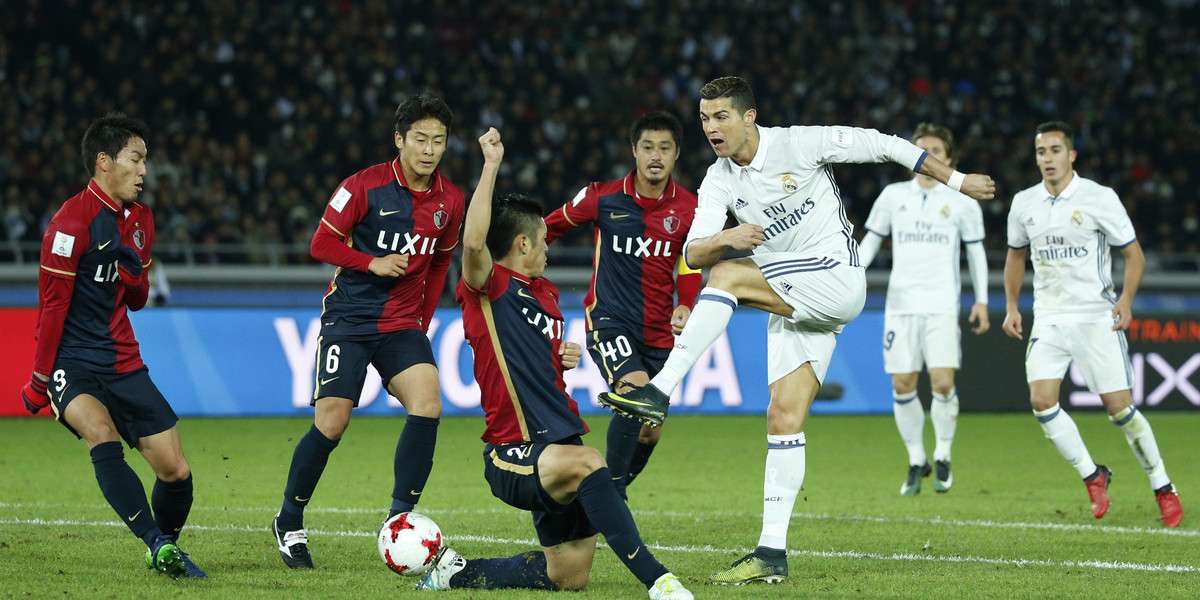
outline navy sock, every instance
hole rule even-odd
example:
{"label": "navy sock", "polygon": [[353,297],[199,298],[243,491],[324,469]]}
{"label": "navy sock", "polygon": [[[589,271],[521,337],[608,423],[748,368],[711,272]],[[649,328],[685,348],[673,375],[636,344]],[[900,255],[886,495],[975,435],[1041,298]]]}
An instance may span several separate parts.
{"label": "navy sock", "polygon": [[655,448],[656,444],[648,444],[639,442],[630,461],[628,472],[623,482],[626,486],[631,483],[642,472]]}
{"label": "navy sock", "polygon": [[639,421],[615,413],[610,422],[607,433],[606,454],[605,459],[618,492],[624,498],[626,483],[632,479],[629,475],[631,468],[631,461],[637,449],[641,425]]}
{"label": "navy sock", "polygon": [[151,504],[157,525],[164,533],[177,539],[189,515],[193,502],[193,480],[190,472],[187,478],[179,481],[169,482],[157,479],[151,493]]}
{"label": "navy sock", "polygon": [[558,587],[548,578],[545,554],[541,551],[530,551],[507,558],[477,559],[467,560],[466,566],[450,578],[450,589],[466,588],[487,589],[521,588],[530,589],[558,590]]}
{"label": "navy sock", "polygon": [[314,424],[296,446],[291,463],[282,506],[278,521],[281,529],[285,531],[293,531],[303,528],[303,511],[310,500],[326,465],[330,454],[339,442],[327,438]]}
{"label": "navy sock", "polygon": [[394,486],[389,517],[402,512],[411,511],[417,503],[427,481],[432,468],[438,428],[440,418],[409,415],[406,420],[405,426],[398,440],[394,457]]}
{"label": "navy sock", "polygon": [[125,462],[121,442],[105,442],[97,445],[90,450],[96,478],[103,495],[121,519],[135,535],[143,539],[149,547],[162,532],[156,524],[151,510],[146,498],[143,485],[131,467]]}
{"label": "navy sock", "polygon": [[602,467],[584,478],[577,489],[578,499],[593,526],[604,536],[607,543],[636,578],[649,588],[660,577],[669,571],[655,559],[642,541],[628,506],[621,499],[612,483],[610,470]]}

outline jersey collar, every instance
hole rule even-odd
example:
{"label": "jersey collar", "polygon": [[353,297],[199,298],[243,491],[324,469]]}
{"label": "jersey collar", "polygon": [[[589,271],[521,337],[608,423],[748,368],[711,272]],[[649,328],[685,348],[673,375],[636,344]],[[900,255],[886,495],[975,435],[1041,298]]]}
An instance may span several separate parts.
{"label": "jersey collar", "polygon": [[[635,185],[636,179],[636,168],[629,172],[623,181],[623,193],[628,196],[636,199],[643,198],[636,191]],[[669,177],[667,185],[661,198],[657,199],[649,199],[647,200],[674,199],[676,196],[676,184],[673,179],[673,177]]]}
{"label": "jersey collar", "polygon": [[[407,182],[399,162],[399,155],[392,161],[391,166],[397,181],[401,186],[412,191]],[[440,168],[434,170],[433,178],[434,179],[429,191],[432,192],[436,189],[437,193],[444,192],[444,184],[440,172]]]}
{"label": "jersey collar", "polygon": [[119,205],[106,194],[95,181],[94,178],[88,181],[87,189],[111,211],[115,213],[120,211]]}
{"label": "jersey collar", "polygon": [[1080,187],[1080,176],[1073,169],[1072,176],[1072,180],[1064,190],[1056,197],[1045,187],[1045,183],[1043,180],[1042,185],[1045,196],[1045,200],[1053,201],[1064,200],[1069,200]]}

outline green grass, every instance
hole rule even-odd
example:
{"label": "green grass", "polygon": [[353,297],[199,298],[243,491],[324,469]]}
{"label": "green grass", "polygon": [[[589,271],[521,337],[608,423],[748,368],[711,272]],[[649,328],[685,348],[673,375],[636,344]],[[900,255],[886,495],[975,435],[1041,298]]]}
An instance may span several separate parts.
{"label": "green grass", "polygon": [[[1113,468],[1112,509],[1102,521],[1091,518],[1084,487],[1028,415],[963,415],[955,449],[955,488],[947,495],[934,494],[929,479],[922,494],[910,499],[897,495],[907,462],[891,417],[812,417],[808,429],[807,477],[790,528],[790,579],[778,586],[722,588],[701,583],[753,546],[759,533],[765,425],[764,417],[675,417],[668,421],[664,437],[645,474],[630,488],[631,504],[643,537],[658,557],[701,598],[1159,598],[1200,596],[1200,531],[1193,511],[1178,531],[1162,528],[1149,486],[1120,432],[1098,413],[1073,414],[1095,458]],[[188,419],[179,426],[196,479],[195,505],[181,545],[212,578],[207,581],[171,581],[144,568],[144,546],[121,525],[98,491],[84,445],[50,420],[0,420],[0,598],[294,598],[417,597],[412,580],[389,573],[378,558],[373,538],[391,490],[391,457],[402,418],[357,418],[333,456],[306,516],[317,570],[293,573],[282,565],[267,527],[279,504],[294,443],[311,422],[298,419]],[[482,476],[481,418],[443,419],[434,471],[419,507],[439,523],[452,546],[468,557],[511,555],[537,545],[529,517],[492,497]],[[1191,500],[1200,488],[1198,413],[1151,413],[1150,419],[1187,511],[1200,510]],[[644,591],[606,547],[598,549],[589,590],[570,598],[645,598]],[[546,592],[465,590],[443,593],[446,598],[547,598]],[[607,419],[592,417],[588,443],[602,447]],[[126,452],[144,482],[152,477],[143,460]]]}

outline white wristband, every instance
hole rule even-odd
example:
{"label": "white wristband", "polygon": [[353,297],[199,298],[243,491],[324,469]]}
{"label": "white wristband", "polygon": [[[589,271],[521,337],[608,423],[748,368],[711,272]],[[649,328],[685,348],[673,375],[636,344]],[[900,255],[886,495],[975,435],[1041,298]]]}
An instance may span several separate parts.
{"label": "white wristband", "polygon": [[961,187],[966,175],[956,170],[950,175],[946,185],[957,192],[961,192]]}

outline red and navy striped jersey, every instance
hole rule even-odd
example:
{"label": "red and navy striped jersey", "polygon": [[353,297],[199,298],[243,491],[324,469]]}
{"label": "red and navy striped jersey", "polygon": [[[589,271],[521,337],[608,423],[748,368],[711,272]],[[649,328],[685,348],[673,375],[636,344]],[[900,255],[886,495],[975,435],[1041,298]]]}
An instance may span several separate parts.
{"label": "red and navy striped jersey", "polygon": [[[697,197],[670,179],[662,199],[642,198],[634,189],[635,170],[624,178],[608,182],[594,182],[561,208],[546,217],[548,243],[570,229],[589,222],[595,222],[595,249],[592,281],[584,301],[588,331],[618,326],[634,334],[638,341],[653,347],[670,348],[674,343],[670,320],[675,304],[675,294],[678,283],[680,305],[691,307],[700,288],[701,274],[686,267],[679,258],[697,207]],[[674,275],[677,263],[681,270],[677,281]]]}
{"label": "red and navy striped jersey", "polygon": [[552,443],[589,431],[580,416],[576,402],[567,394],[559,348],[563,341],[564,323],[558,304],[558,289],[545,278],[531,279],[495,263],[484,290],[476,290],[460,279],[455,297],[463,309],[464,332],[473,350],[475,377],[479,384],[487,426],[482,438],[486,442],[496,444],[527,442]]}
{"label": "red and navy striped jersey", "polygon": [[[151,265],[151,248],[154,237],[154,222],[150,209],[138,201],[122,206],[110,198],[93,179],[84,190],[64,203],[51,220],[44,235],[40,263],[39,288],[39,317],[36,329],[37,346],[34,371],[50,376],[57,361],[68,361],[84,365],[99,373],[127,373],[144,366],[127,314],[127,308],[140,309],[144,304],[148,287],[146,271]],[[118,249],[122,246],[133,248],[142,259],[144,280],[139,288],[130,288],[121,281],[117,273]]]}
{"label": "red and navy striped jersey", "polygon": [[[464,214],[463,192],[435,171],[431,189],[425,192],[411,191],[405,180],[397,158],[391,162],[369,167],[344,180],[330,199],[312,242],[313,257],[338,267],[323,301],[322,335],[356,336],[413,328],[426,330],[441,293],[452,251],[458,243]],[[371,259],[391,254],[408,254],[409,260],[405,275],[396,278],[372,275],[367,269]]]}

